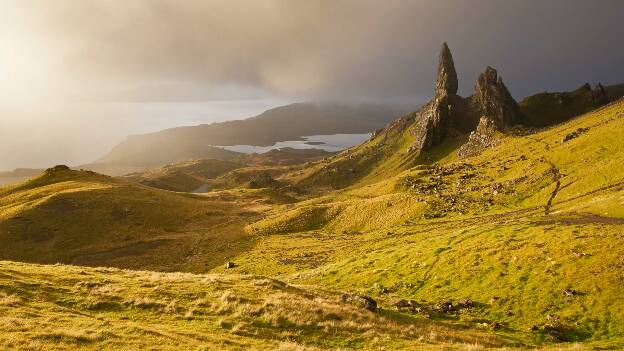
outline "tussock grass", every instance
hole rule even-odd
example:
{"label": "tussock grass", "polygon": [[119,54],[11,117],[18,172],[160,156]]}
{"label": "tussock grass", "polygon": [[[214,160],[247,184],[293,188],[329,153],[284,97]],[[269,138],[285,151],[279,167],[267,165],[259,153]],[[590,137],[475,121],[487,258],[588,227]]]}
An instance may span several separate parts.
{"label": "tussock grass", "polygon": [[[384,311],[374,313],[340,301],[339,292],[321,291],[311,287],[295,286],[276,280],[250,276],[172,274],[117,270],[100,271],[88,268],[58,265],[46,266],[0,261],[0,287],[13,290],[15,296],[33,296],[16,304],[0,304],[0,325],[4,327],[0,335],[0,345],[18,349],[34,348],[33,342],[38,343],[40,349],[137,349],[156,346],[160,349],[193,349],[201,346],[210,349],[311,349],[393,348],[426,346],[433,343],[453,349],[477,342],[492,346],[505,345],[504,341],[478,330],[458,330],[448,324],[417,318],[398,318]],[[124,300],[114,309],[98,309],[88,308],[89,301],[95,296],[102,297],[101,286],[91,282],[107,280],[118,298]],[[84,273],[90,276],[89,284],[84,284]],[[157,279],[157,286],[144,284]],[[434,334],[438,336],[434,341],[429,336]],[[85,289],[94,292],[85,294]]]}

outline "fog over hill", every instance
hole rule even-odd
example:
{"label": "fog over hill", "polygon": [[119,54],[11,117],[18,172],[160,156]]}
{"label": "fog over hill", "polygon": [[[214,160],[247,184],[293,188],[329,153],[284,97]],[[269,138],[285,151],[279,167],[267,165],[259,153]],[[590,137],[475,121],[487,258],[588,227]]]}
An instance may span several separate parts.
{"label": "fog over hill", "polygon": [[124,111],[111,109],[109,103],[130,103],[183,106],[199,102],[215,102],[228,107],[227,120],[252,116],[270,108],[294,102],[321,99],[371,101],[404,100],[418,104],[428,100],[435,75],[430,71],[439,43],[446,41],[458,52],[459,71],[467,78],[459,83],[458,93],[468,95],[477,76],[487,64],[504,72],[509,90],[518,100],[539,91],[570,91],[585,82],[613,85],[624,81],[624,51],[613,49],[624,35],[621,19],[624,3],[616,0],[593,1],[539,0],[504,2],[495,0],[459,1],[397,0],[383,5],[378,1],[241,1],[233,4],[221,1],[185,1],[183,6],[167,0],[107,1],[43,0],[7,0],[0,2],[0,16],[7,25],[0,27],[0,78],[0,155],[0,169],[7,170],[19,167],[47,167],[55,163],[77,164],[92,161],[126,136],[178,126],[223,121],[213,109],[202,120],[182,109],[169,114],[157,109],[145,112],[134,108]]}

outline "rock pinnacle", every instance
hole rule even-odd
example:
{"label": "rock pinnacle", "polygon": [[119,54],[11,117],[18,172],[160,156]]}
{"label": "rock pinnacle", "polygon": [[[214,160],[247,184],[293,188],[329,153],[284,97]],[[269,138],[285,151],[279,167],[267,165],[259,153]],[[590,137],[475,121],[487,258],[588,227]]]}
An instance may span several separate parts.
{"label": "rock pinnacle", "polygon": [[457,94],[458,88],[458,81],[453,59],[451,52],[446,42],[442,46],[439,56],[439,60],[438,75],[436,87],[436,96],[444,93],[453,95]]}

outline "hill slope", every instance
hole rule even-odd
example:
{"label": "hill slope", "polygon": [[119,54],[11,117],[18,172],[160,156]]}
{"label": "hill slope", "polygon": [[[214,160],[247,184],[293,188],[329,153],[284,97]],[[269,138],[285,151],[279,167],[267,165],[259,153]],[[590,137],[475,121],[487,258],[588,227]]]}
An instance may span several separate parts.
{"label": "hill slope", "polygon": [[[296,165],[324,158],[332,153],[317,149],[303,149],[283,148],[274,149],[262,154],[241,154],[229,161],[210,159],[192,160],[175,163],[141,172],[130,173],[121,178],[152,187],[171,191],[188,192],[205,192],[214,184],[213,180],[218,177],[224,178],[220,180],[236,181],[237,173],[229,173],[237,169],[251,167],[253,168],[243,170],[248,173],[261,169],[265,166],[272,166],[281,169],[280,173],[286,172],[282,166]],[[256,168],[253,166],[261,166]]]}
{"label": "hill slope", "polygon": [[242,163],[227,161],[207,159],[209,160],[193,160],[172,164],[143,172],[131,173],[122,178],[145,185],[157,188],[174,191],[185,192],[197,192],[205,185],[208,180],[213,179],[225,173],[244,166]]}
{"label": "hill slope", "polygon": [[46,263],[62,262],[75,264],[106,265],[164,270],[205,270],[220,264],[235,251],[245,249],[248,239],[242,230],[244,223],[258,215],[255,204],[248,200],[243,204],[235,197],[231,196],[224,200],[220,196],[204,197],[187,194],[178,194],[137,185],[87,171],[74,171],[60,166],[48,170],[38,177],[18,185],[0,189],[0,256],[6,259]]}
{"label": "hill slope", "polygon": [[590,341],[607,343],[624,338],[624,316],[621,280],[624,275],[624,238],[621,234],[624,227],[624,124],[624,99],[536,134],[503,135],[497,145],[476,156],[459,159],[450,152],[434,164],[417,166],[388,177],[356,183],[343,190],[303,202],[251,225],[248,230],[265,238],[260,243],[233,260],[247,272],[276,276],[295,282],[355,290],[378,299],[414,299],[431,304],[449,299],[457,301],[467,296],[482,307],[462,315],[459,319],[501,324],[505,330],[516,331],[532,342],[547,340]]}
{"label": "hill slope", "polygon": [[220,149],[211,147],[210,145],[247,145],[270,146],[279,141],[298,140],[301,136],[346,133],[368,133],[385,125],[403,111],[392,108],[368,105],[353,106],[335,105],[325,105],[309,103],[298,103],[272,109],[252,118],[241,120],[188,127],[173,128],[150,134],[132,136],[117,146],[107,155],[96,161],[92,167],[131,166],[152,167],[174,162],[200,158],[205,159],[232,159],[236,154]]}
{"label": "hill slope", "polygon": [[0,348],[16,350],[48,349],[61,350],[141,350],[145,349],[170,350],[188,349],[313,351],[323,349],[374,349],[378,348],[436,350],[442,347],[449,350],[462,350],[468,347],[512,345],[513,341],[491,335],[482,330],[468,329],[461,323],[448,323],[405,317],[388,310],[373,312],[341,301],[339,293],[305,286],[293,286],[277,280],[251,276],[209,274],[201,275],[122,270],[106,268],[88,268],[57,265],[45,266],[0,261]]}
{"label": "hill slope", "polygon": [[572,92],[560,92],[550,93],[546,92],[530,96],[524,99],[519,103],[522,111],[526,117],[527,124],[531,126],[543,127],[563,122],[571,118],[593,110],[601,106],[610,101],[614,101],[624,96],[624,92],[621,86],[616,85],[603,87],[599,84],[594,90],[587,83]]}
{"label": "hill slope", "polygon": [[[37,325],[11,331],[15,336],[4,343],[20,342],[27,333],[88,348],[103,346],[117,335],[126,335],[128,325],[158,331],[138,339],[146,343],[195,347],[197,339],[226,348],[303,348],[303,339],[320,348],[480,348],[486,346],[550,347],[554,342],[578,342],[568,346],[574,349],[624,349],[624,166],[624,102],[623,98],[554,126],[538,129],[519,125],[526,118],[494,69],[488,67],[479,78],[474,95],[464,98],[456,95],[456,77],[449,49],[444,45],[434,99],[421,109],[386,126],[364,144],[310,164],[294,166],[261,165],[235,169],[210,181],[218,189],[201,196],[158,190],[87,172],[56,168],[33,180],[0,190],[0,258],[41,262],[62,262],[225,274],[206,277],[222,295],[197,284],[198,275],[153,275],[155,284],[147,283],[146,273],[3,264],[0,302],[18,314],[37,304],[54,313],[68,310],[82,318],[90,308],[103,309],[95,315],[123,326],[111,337],[94,333],[65,335],[53,329],[39,335]],[[375,300],[382,309],[374,315],[344,306],[355,301],[371,303],[364,295]],[[189,314],[203,288],[209,305]],[[44,287],[59,284],[70,298],[63,300]],[[462,331],[457,333],[427,329],[431,324]],[[96,283],[79,281],[74,276],[97,275]],[[33,286],[31,279],[41,282],[38,269],[48,272],[43,283]],[[479,345],[439,345],[452,340]],[[33,300],[27,293],[31,289],[43,289]],[[259,283],[257,275],[280,279]],[[295,340],[298,345],[279,345],[287,339]],[[107,278],[103,292],[95,288]],[[217,315],[224,320],[212,328]],[[130,243],[120,244],[126,234]],[[174,317],[161,313],[174,310]]]}
{"label": "hill slope", "polygon": [[[7,348],[26,348],[54,343],[60,348],[101,348],[136,349],[157,343],[163,349],[209,345],[222,349],[234,349],[379,348],[462,349],[489,346],[546,347],[555,341],[577,341],[570,348],[624,348],[624,304],[621,286],[624,269],[621,231],[624,225],[624,152],[624,101],[618,102],[535,134],[502,135],[499,143],[476,156],[460,159],[448,152],[434,164],[417,166],[388,177],[355,184],[348,188],[293,205],[274,205],[265,209],[270,215],[265,219],[249,218],[249,245],[236,240],[225,246],[238,248],[225,254],[235,265],[224,275],[165,274],[58,266],[41,266],[4,262],[0,264],[0,308],[5,329],[0,338]],[[95,174],[57,169],[52,174],[3,191],[3,234],[16,217],[39,219],[25,208],[45,207],[47,191],[64,195],[104,189],[119,191],[108,202],[130,192],[131,198],[141,198],[144,191],[183,208],[185,214],[196,206],[195,197],[142,188]],[[374,314],[339,301],[340,290],[354,295],[365,294],[374,298],[382,309]],[[198,265],[176,265],[171,262],[136,261],[134,265],[114,260],[100,262],[113,265],[198,270]],[[393,311],[394,301],[414,299],[418,308]],[[233,192],[212,195],[252,203]],[[184,253],[167,246],[167,257],[183,257]],[[190,217],[171,209],[157,212],[170,221],[167,213]],[[227,269],[212,264],[207,268],[223,274]],[[2,245],[13,245],[20,237],[8,237]],[[28,311],[36,311],[27,322],[19,316]],[[196,256],[204,258],[219,251],[205,251]],[[91,212],[98,207],[82,199]],[[255,275],[276,277],[281,281],[262,279]],[[160,260],[160,256],[151,251],[151,260]],[[78,235],[70,226],[68,235]]]}

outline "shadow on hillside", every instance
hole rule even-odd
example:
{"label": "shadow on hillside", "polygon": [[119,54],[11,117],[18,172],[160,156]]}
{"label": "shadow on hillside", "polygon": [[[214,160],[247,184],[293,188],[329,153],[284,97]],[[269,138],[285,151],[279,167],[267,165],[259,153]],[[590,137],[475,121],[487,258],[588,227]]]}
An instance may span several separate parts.
{"label": "shadow on hillside", "polygon": [[447,138],[443,143],[436,147],[430,150],[422,151],[416,159],[416,164],[424,164],[429,165],[437,162],[447,157],[453,153],[462,145],[467,141],[467,136],[461,136],[461,137],[450,139],[452,138]]}

